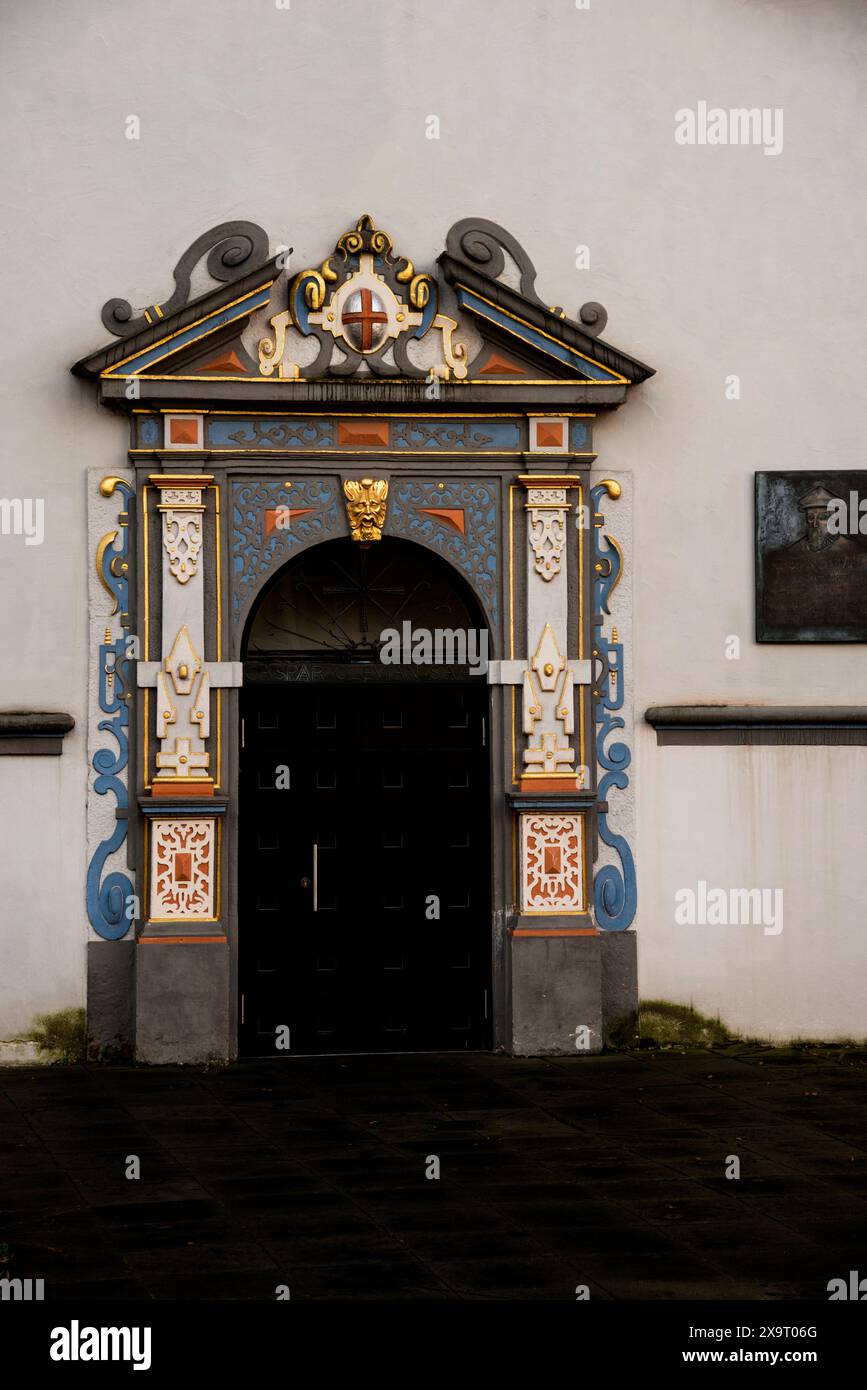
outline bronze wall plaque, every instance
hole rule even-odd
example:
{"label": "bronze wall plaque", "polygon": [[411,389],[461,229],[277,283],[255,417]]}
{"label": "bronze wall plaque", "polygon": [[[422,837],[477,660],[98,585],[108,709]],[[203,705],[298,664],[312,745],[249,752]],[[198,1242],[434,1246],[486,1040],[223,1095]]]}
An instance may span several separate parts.
{"label": "bronze wall plaque", "polygon": [[867,642],[867,472],[847,471],[828,472],[765,472],[756,474],[756,638],[757,642]]}

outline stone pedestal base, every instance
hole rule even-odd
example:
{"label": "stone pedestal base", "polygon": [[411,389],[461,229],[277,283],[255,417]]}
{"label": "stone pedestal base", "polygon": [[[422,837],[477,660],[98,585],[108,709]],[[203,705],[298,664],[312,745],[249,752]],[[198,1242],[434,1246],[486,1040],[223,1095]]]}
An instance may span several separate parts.
{"label": "stone pedestal base", "polygon": [[224,942],[188,944],[152,941],[136,947],[136,1060],[145,1063],[200,1063],[227,1059],[229,1055],[229,950]]}
{"label": "stone pedestal base", "polygon": [[511,1054],[516,1055],[580,1055],[601,1051],[615,1029],[622,1029],[623,1021],[638,1011],[636,940],[633,932],[577,936],[529,935],[511,937],[511,989],[512,999]]}
{"label": "stone pedestal base", "polygon": [[131,1060],[134,1052],[135,1026],[135,947],[133,939],[116,941],[89,941],[87,945],[87,1012],[88,1058],[94,1061]]}

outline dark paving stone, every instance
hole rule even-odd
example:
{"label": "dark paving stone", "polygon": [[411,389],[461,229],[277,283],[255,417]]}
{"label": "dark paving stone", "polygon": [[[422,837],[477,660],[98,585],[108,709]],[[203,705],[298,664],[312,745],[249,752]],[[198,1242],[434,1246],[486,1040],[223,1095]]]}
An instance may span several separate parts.
{"label": "dark paving stone", "polygon": [[[586,1282],[594,1298],[755,1299],[824,1297],[828,1279],[863,1266],[867,1235],[867,1053],[796,1050],[786,1057],[756,1049],[735,1053],[641,1053],[588,1058],[508,1059],[491,1055],[298,1059],[249,1063],[207,1071],[134,1068],[19,1068],[0,1072],[0,1231],[20,1269],[53,1281],[55,1297],[276,1300],[276,1285],[289,1284],[293,1300],[567,1300]],[[142,1179],[125,1180],[125,1159],[132,1152],[142,1159]],[[727,1154],[741,1157],[741,1180],[723,1177]],[[439,1180],[424,1177],[429,1154],[441,1159]]]}
{"label": "dark paving stone", "polygon": [[432,1271],[458,1296],[472,1295],[493,1298],[528,1300],[545,1299],[575,1301],[574,1281],[568,1267],[540,1260],[514,1259],[482,1259],[465,1258],[454,1261],[438,1261],[432,1264]]}
{"label": "dark paving stone", "polygon": [[38,1234],[31,1230],[23,1235],[19,1233],[9,1242],[14,1253],[14,1259],[9,1270],[4,1267],[2,1272],[25,1278],[43,1278],[49,1281],[64,1278],[90,1277],[96,1279],[125,1276],[127,1272],[120,1255],[113,1251],[99,1238],[91,1242],[69,1241],[62,1246],[55,1243],[57,1238]]}
{"label": "dark paving stone", "polygon": [[157,1300],[176,1301],[227,1301],[231,1300],[276,1301],[278,1285],[287,1283],[279,1269],[270,1268],[213,1272],[206,1269],[195,1275],[153,1271],[142,1277],[142,1286],[146,1291],[144,1296]]}
{"label": "dark paving stone", "polygon": [[370,1213],[361,1212],[345,1202],[336,1203],[327,1211],[304,1212],[290,1211],[247,1212],[235,1213],[236,1222],[247,1233],[261,1241],[274,1240],[288,1241],[309,1240],[319,1236],[324,1240],[339,1240],[344,1237],[350,1241],[370,1236],[371,1232],[386,1232],[388,1228]]}
{"label": "dark paving stone", "polygon": [[517,1230],[488,1230],[481,1232],[469,1232],[465,1230],[445,1228],[441,1230],[421,1231],[416,1230],[406,1237],[406,1243],[413,1253],[425,1261],[455,1261],[461,1259],[479,1260],[511,1258],[531,1258],[538,1255],[542,1249],[540,1242],[529,1235]]}
{"label": "dark paving stone", "polygon": [[184,1249],[198,1244],[208,1247],[213,1244],[229,1241],[243,1233],[225,1220],[216,1220],[191,1223],[150,1223],[140,1226],[118,1228],[112,1234],[112,1249],[125,1253],[142,1253]]}
{"label": "dark paving stone", "polygon": [[219,1272],[237,1269],[276,1269],[275,1261],[257,1243],[189,1241],[181,1245],[148,1250],[129,1251],[125,1253],[126,1264],[133,1272],[143,1276],[149,1271],[174,1276],[185,1274],[194,1279],[198,1271]]}
{"label": "dark paving stone", "polygon": [[97,1205],[92,1205],[90,1211],[106,1225],[112,1226],[128,1224],[147,1224],[174,1221],[206,1220],[222,1216],[223,1210],[222,1205],[204,1198],[191,1200],[184,1197],[177,1200],[167,1200],[154,1192],[153,1200],[140,1202],[122,1202]]}
{"label": "dark paving stone", "polygon": [[387,1258],[347,1259],[331,1264],[306,1264],[301,1261],[287,1262],[279,1268],[279,1278],[274,1282],[288,1285],[292,1299],[331,1298],[371,1299],[382,1298],[415,1298],[425,1294],[448,1295],[448,1285],[432,1271],[408,1255]]}
{"label": "dark paving stone", "polygon": [[80,1306],[82,1300],[91,1300],[95,1302],[132,1301],[140,1301],[151,1296],[145,1284],[129,1277],[116,1279],[86,1279],[72,1278],[67,1281],[47,1281],[45,1288],[45,1302],[73,1301]]}

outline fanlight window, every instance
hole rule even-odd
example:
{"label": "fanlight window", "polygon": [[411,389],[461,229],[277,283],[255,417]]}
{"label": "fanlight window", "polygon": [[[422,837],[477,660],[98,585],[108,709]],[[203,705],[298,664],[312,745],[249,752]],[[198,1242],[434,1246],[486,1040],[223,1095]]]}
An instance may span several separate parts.
{"label": "fanlight window", "polygon": [[386,538],[366,549],[347,538],[321,543],[288,564],[263,596],[253,618],[246,647],[247,656],[281,653],[313,654],[340,659],[377,660],[383,631],[410,622],[414,628],[478,629],[485,626],[470,590],[443,559],[416,544],[395,538]]}

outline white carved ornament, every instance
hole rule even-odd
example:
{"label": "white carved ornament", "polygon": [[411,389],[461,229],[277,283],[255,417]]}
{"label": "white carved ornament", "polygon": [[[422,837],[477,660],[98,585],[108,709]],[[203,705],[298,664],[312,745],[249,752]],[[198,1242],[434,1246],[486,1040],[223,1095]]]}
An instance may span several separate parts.
{"label": "white carved ornament", "polygon": [[522,816],[522,912],[530,914],[552,914],[583,911],[584,906],[582,862],[583,850],[583,821],[578,814],[549,815],[529,813]]}
{"label": "white carved ornament", "polygon": [[151,919],[193,920],[210,919],[214,917],[214,847],[215,823],[213,819],[174,820],[152,821],[152,883],[150,913]]}
{"label": "white carved ornament", "polygon": [[574,731],[574,708],[572,675],[550,626],[546,624],[528,669],[523,674],[523,731],[530,737],[522,758],[525,770],[552,776],[574,774],[575,755],[568,738]]}
{"label": "white carved ornament", "polygon": [[164,521],[163,530],[164,547],[169,560],[169,571],[181,585],[185,584],[196,575],[197,564],[202,545],[202,519],[200,510],[175,510],[167,507],[163,512]]}
{"label": "white carved ornament", "polygon": [[568,507],[567,490],[563,488],[528,488],[527,508],[529,521],[528,532],[529,543],[533,553],[535,570],[545,582],[550,582],[560,571],[566,536],[566,519]]}

